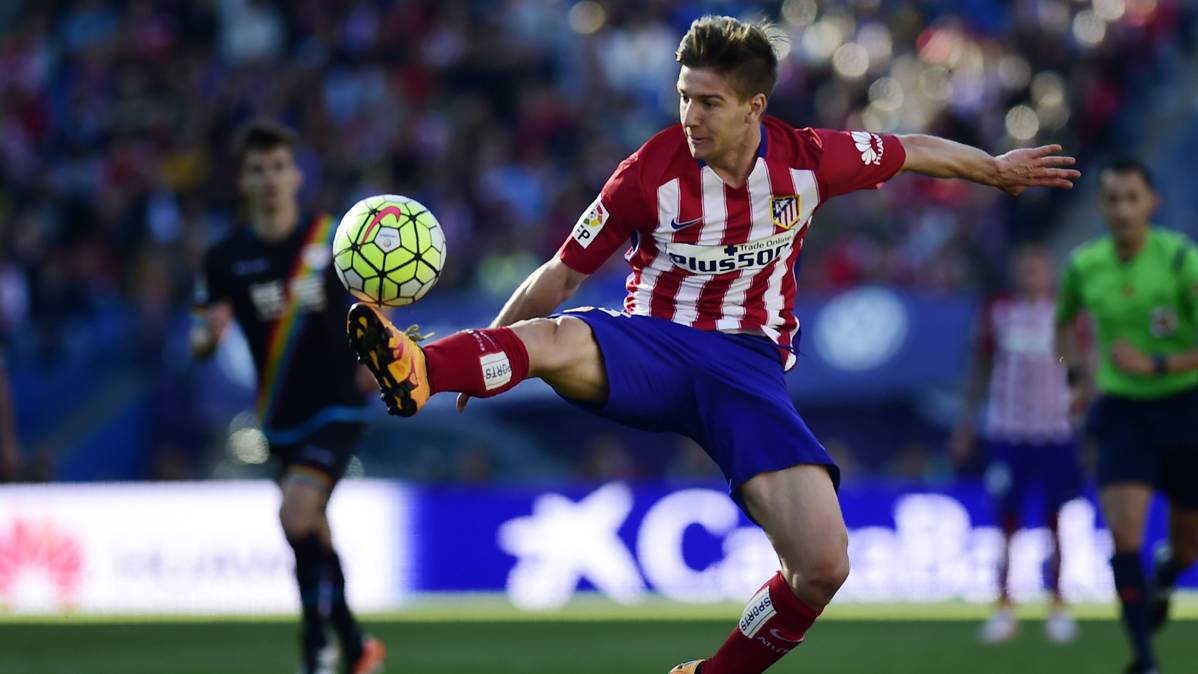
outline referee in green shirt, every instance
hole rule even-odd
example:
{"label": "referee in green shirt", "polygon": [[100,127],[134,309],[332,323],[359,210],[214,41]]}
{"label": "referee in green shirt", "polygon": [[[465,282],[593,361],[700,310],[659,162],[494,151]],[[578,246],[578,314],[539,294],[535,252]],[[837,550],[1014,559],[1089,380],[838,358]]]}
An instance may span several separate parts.
{"label": "referee in green shirt", "polygon": [[[1149,637],[1166,620],[1169,595],[1178,577],[1198,557],[1198,435],[1192,426],[1198,415],[1198,251],[1186,236],[1150,227],[1150,220],[1159,202],[1147,167],[1132,159],[1109,164],[1100,174],[1100,206],[1110,233],[1080,246],[1072,255],[1065,270],[1057,307],[1057,343],[1074,387],[1075,409],[1082,409],[1097,392],[1098,398],[1089,411],[1089,429],[1099,448],[1098,480],[1102,510],[1113,535],[1115,552],[1111,561],[1125,625],[1136,656],[1128,673],[1155,673],[1158,667]],[[1170,542],[1158,548],[1150,581],[1141,560],[1145,521],[1154,491],[1159,488],[1169,500]],[[1080,359],[1075,340],[1076,318],[1083,309],[1092,317],[1101,360],[1094,378]]]}

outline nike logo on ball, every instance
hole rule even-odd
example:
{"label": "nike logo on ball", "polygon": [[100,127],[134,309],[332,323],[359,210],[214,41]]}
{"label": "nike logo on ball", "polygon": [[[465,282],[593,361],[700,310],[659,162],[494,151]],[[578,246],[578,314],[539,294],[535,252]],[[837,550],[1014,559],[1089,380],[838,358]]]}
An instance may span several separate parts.
{"label": "nike logo on ball", "polygon": [[702,217],[701,217],[683,222],[678,222],[676,218],[671,219],[671,225],[672,229],[677,230],[696,224],[702,221]]}

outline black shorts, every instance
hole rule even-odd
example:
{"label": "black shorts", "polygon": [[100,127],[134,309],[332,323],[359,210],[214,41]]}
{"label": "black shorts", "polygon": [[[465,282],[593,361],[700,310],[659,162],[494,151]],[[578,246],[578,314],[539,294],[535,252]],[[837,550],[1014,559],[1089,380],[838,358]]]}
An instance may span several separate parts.
{"label": "black shorts", "polygon": [[334,484],[343,477],[363,432],[362,424],[354,422],[330,422],[319,427],[300,440],[289,443],[271,443],[271,453],[277,465],[276,479],[280,479],[289,471],[295,468],[311,469],[325,475]]}
{"label": "black shorts", "polygon": [[1175,506],[1190,509],[1198,508],[1198,388],[1162,398],[1148,400],[1109,396],[1102,397],[1094,405],[1088,414],[1088,430],[1097,443],[1099,455],[1097,476],[1099,487],[1122,482],[1138,482],[1152,485],[1162,490]]}

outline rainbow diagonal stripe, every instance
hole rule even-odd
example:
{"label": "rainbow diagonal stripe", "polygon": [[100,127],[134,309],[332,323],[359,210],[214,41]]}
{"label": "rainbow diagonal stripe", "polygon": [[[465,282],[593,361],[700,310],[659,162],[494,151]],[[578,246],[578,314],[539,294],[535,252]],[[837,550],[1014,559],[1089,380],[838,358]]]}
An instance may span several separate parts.
{"label": "rainbow diagonal stripe", "polygon": [[282,314],[275,320],[268,333],[265,367],[260,377],[256,407],[262,424],[268,425],[282,385],[283,365],[288,362],[303,324],[303,314],[300,310],[298,299],[291,289],[294,280],[308,274],[323,273],[323,269],[313,269],[308,266],[305,253],[311,245],[331,246],[331,238],[335,230],[332,216],[326,214],[321,216],[310,227],[309,235],[300,248],[285,282],[286,305]]}

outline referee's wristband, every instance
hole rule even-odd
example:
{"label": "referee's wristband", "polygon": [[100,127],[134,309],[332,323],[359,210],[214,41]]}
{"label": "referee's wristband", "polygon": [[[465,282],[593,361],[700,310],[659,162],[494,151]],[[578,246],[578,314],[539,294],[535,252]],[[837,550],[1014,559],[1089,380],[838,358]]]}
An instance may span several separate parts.
{"label": "referee's wristband", "polygon": [[1168,373],[1168,357],[1165,353],[1157,352],[1152,355],[1152,361],[1155,375],[1164,375]]}

